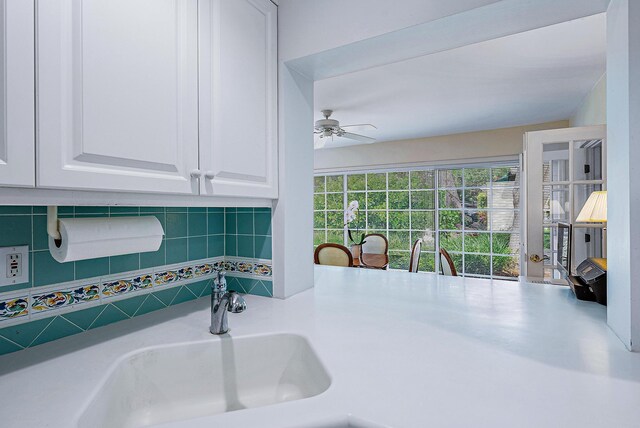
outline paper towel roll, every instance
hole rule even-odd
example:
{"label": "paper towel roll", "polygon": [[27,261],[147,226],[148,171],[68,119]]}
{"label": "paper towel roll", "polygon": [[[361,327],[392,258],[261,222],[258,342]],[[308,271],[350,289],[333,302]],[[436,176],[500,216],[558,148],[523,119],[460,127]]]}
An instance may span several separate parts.
{"label": "paper towel roll", "polygon": [[63,218],[58,220],[59,229],[62,239],[58,247],[53,237],[49,237],[49,250],[54,259],[61,263],[80,260],[151,251],[157,251],[161,245],[164,232],[162,226],[157,218],[152,216],[138,217],[86,218]]}

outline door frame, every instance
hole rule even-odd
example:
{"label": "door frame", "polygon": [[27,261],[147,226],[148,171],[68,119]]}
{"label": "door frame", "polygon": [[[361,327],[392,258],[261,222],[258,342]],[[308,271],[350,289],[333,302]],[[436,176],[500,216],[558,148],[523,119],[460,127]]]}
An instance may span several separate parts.
{"label": "door frame", "polygon": [[[574,141],[601,139],[603,143],[602,162],[602,189],[606,191],[606,125],[567,128],[526,132],[523,139],[523,158],[522,169],[523,213],[521,226],[522,246],[522,276],[528,280],[539,281],[544,280],[544,262],[532,262],[531,257],[544,253],[542,208],[543,194],[543,185],[542,169],[538,166],[542,164],[543,145],[553,143],[569,143],[569,169],[571,176],[569,180],[570,222],[573,223],[573,184],[580,184],[582,180],[573,180],[573,145]],[[596,180],[588,180],[589,184]],[[603,243],[606,248],[606,238]]]}

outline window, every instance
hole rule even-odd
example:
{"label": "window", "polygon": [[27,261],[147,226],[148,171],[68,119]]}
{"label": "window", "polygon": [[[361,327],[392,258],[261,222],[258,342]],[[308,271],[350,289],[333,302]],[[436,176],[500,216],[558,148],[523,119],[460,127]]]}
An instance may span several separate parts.
{"label": "window", "polygon": [[348,245],[343,226],[343,210],[350,201],[357,200],[361,209],[356,223],[364,233],[383,233],[389,240],[390,269],[408,269],[411,247],[416,239],[423,238],[420,271],[434,272],[440,267],[436,249],[444,248],[450,253],[459,273],[465,276],[493,278],[516,278],[519,274],[519,165],[505,163],[482,167],[403,170],[379,172],[358,172],[315,177],[314,246],[328,241]]}

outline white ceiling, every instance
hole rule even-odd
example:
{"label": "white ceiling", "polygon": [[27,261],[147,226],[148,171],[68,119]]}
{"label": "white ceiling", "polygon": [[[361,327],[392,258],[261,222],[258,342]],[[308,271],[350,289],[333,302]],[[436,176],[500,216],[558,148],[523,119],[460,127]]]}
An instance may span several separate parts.
{"label": "white ceiling", "polygon": [[[334,109],[333,117],[343,125],[354,123],[373,123],[379,130],[348,130],[376,138],[379,142],[476,131],[568,119],[605,71],[605,14],[601,14],[527,32],[320,81],[315,83],[315,100],[316,120],[321,118],[320,109]],[[341,146],[350,141],[336,139],[329,147]]]}

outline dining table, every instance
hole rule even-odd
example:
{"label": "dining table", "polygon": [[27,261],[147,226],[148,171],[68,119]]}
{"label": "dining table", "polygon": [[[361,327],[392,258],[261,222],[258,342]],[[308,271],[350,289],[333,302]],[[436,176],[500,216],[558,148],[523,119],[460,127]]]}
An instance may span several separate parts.
{"label": "dining table", "polygon": [[376,269],[386,269],[389,263],[389,259],[387,254],[380,254],[362,253],[359,258],[353,257],[353,267]]}

